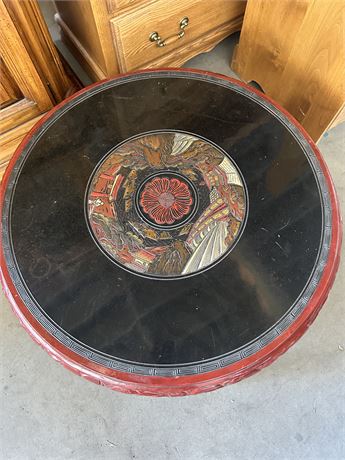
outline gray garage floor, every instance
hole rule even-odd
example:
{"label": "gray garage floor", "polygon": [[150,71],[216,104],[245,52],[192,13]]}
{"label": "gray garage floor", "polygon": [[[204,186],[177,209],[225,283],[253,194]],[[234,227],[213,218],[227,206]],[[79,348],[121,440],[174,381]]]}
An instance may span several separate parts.
{"label": "gray garage floor", "polygon": [[[1,416],[0,427],[1,459],[117,459],[161,460],[170,459],[260,459],[317,459],[338,460],[345,458],[345,394],[344,387],[345,353],[344,300],[345,268],[343,259],[335,284],[325,305],[312,327],[299,342],[276,362],[251,378],[212,393],[190,397],[170,399],[160,399],[119,394],[86,381],[64,369],[35,344],[21,327],[9,308],[7,300],[1,295],[1,310],[0,337],[2,354],[0,383],[1,391]],[[343,210],[345,195],[345,125],[335,128],[318,144],[332,172]],[[233,39],[224,42],[209,54],[197,57],[187,65],[230,74],[228,62]]]}

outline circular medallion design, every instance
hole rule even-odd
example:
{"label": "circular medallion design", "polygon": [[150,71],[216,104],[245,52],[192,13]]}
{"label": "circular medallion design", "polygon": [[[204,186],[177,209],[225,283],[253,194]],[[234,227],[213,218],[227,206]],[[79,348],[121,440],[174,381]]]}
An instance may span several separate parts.
{"label": "circular medallion design", "polygon": [[146,180],[138,189],[137,198],[138,211],[145,220],[152,225],[167,229],[176,227],[184,224],[193,214],[193,212],[196,208],[196,193],[192,184],[186,177],[171,173],[158,173]]}
{"label": "circular medallion design", "polygon": [[210,267],[223,258],[231,249],[241,233],[246,215],[246,196],[244,184],[237,167],[224,152],[209,142],[193,135],[170,131],[143,135],[129,140],[114,149],[95,170],[90,181],[87,193],[87,214],[89,226],[94,239],[102,249],[114,262],[135,273],[152,278],[179,278],[193,275]]}

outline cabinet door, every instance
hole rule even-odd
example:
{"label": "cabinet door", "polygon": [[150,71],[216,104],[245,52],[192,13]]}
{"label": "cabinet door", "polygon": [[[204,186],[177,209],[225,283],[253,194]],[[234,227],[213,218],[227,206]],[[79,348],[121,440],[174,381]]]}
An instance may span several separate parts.
{"label": "cabinet door", "polygon": [[40,11],[36,0],[0,0],[0,127],[0,180],[10,159],[23,137],[41,117],[48,110],[80,87],[75,79],[71,80],[66,73]]}
{"label": "cabinet door", "polygon": [[23,97],[22,93],[13,79],[1,58],[0,59],[0,104],[2,108],[4,108],[16,102]]}
{"label": "cabinet door", "polygon": [[28,0],[24,2],[14,0],[0,0],[0,37],[1,75],[0,98],[1,105],[0,118],[0,134],[12,129],[46,111],[63,98],[63,94],[57,94],[59,87],[64,93],[68,85],[67,79],[63,74],[63,70],[37,5],[36,1]]}
{"label": "cabinet door", "polygon": [[51,108],[53,104],[48,92],[40,77],[32,61],[29,53],[14,23],[4,2],[0,0],[0,42],[1,64],[1,101],[0,124],[0,133],[9,130]]}
{"label": "cabinet door", "polygon": [[318,141],[323,132],[335,123],[336,118],[341,119],[345,102],[345,49],[344,30],[345,4],[344,0],[305,0],[301,1],[249,0],[247,6],[238,48],[231,67],[245,81],[254,81],[260,85],[265,92],[283,106],[302,124],[314,141]]}

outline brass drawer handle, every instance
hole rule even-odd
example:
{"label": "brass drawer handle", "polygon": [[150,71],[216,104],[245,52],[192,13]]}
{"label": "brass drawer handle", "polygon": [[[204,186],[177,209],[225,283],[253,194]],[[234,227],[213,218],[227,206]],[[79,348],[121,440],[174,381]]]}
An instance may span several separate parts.
{"label": "brass drawer handle", "polygon": [[149,37],[150,42],[156,42],[157,47],[163,47],[172,43],[179,39],[180,39],[185,35],[185,31],[184,29],[188,26],[189,22],[189,18],[188,17],[184,17],[180,22],[179,26],[180,30],[179,32],[176,36],[172,36],[165,39],[163,39],[159,36],[158,32],[152,32]]}

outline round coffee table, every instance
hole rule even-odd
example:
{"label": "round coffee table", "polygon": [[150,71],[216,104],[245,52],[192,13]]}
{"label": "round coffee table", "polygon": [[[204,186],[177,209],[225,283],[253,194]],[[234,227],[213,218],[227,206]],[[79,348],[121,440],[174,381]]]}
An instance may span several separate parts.
{"label": "round coffee table", "polygon": [[298,339],[314,319],[326,299],[338,266],[341,237],[337,199],[328,170],[314,143],[291,116],[264,95],[235,80],[207,72],[171,69],[133,73],[92,85],[69,98],[46,115],[25,138],[8,167],[2,186],[2,237],[1,276],[5,292],[24,327],[55,358],[71,370],[93,381],[124,392],[154,395],[183,395],[212,390],[250,375],[270,363]]}

